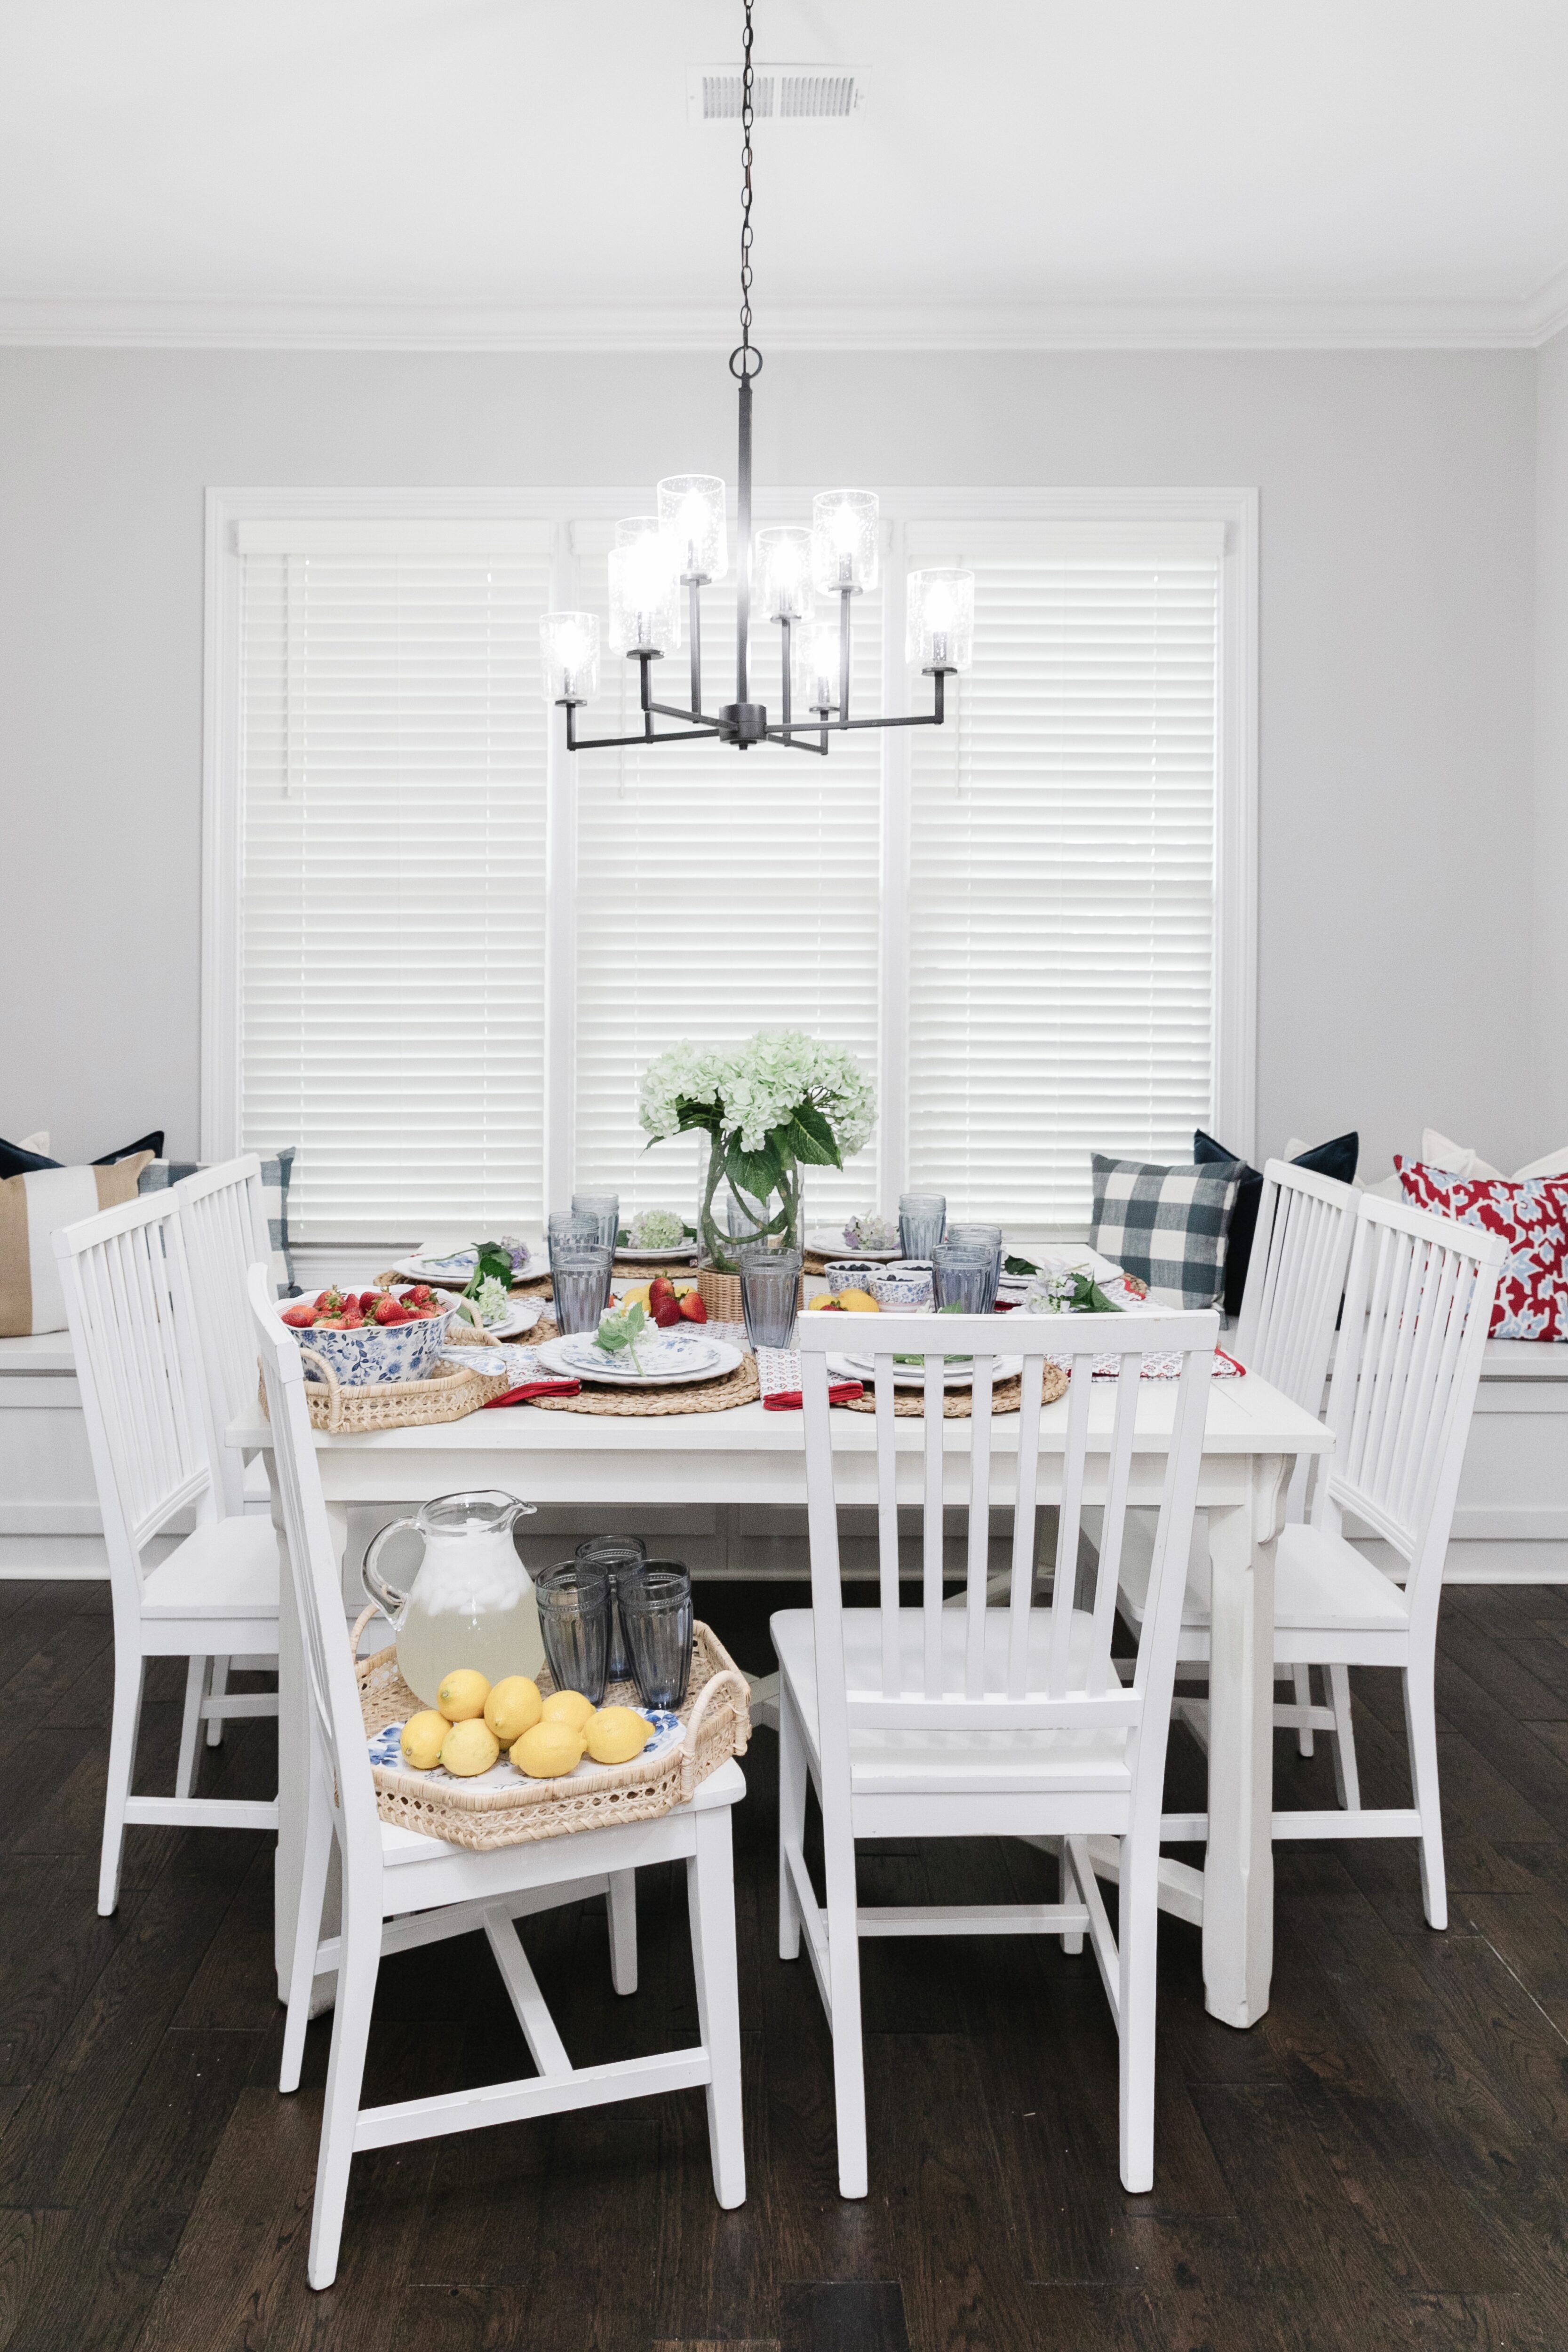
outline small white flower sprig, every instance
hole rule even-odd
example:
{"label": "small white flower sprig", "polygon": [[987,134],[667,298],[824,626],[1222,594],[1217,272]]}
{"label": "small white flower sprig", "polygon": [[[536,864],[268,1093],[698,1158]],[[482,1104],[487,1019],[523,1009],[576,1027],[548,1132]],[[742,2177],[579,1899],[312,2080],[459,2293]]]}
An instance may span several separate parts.
{"label": "small white flower sprig", "polygon": [[872,1084],[847,1052],[797,1031],[761,1032],[732,1048],[699,1047],[684,1042],[658,1057],[643,1074],[640,1122],[654,1141],[685,1131],[704,1130],[711,1140],[701,1213],[702,1238],[710,1259],[723,1267],[731,1255],[711,1213],[719,1181],[756,1202],[780,1196],[780,1209],[757,1228],[760,1234],[795,1237],[798,1220],[799,1164],[839,1166],[867,1141],[876,1120]]}

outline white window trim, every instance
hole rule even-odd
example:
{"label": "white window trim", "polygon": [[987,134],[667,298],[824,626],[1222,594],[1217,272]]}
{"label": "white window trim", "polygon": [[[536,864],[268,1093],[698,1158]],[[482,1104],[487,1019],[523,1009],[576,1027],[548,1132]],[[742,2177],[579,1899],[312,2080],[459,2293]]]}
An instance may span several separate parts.
{"label": "white window trim", "polygon": [[[904,535],[911,523],[1213,523],[1223,526],[1219,629],[1213,1129],[1221,1142],[1256,1159],[1258,560],[1259,502],[1257,488],[1139,488],[1060,489],[892,488],[881,493],[889,536],[884,630],[884,707],[890,714],[907,707],[907,675],[902,659]],[[203,885],[200,1154],[205,1161],[229,1157],[239,1148],[238,860],[240,525],[276,523],[408,526],[411,542],[439,541],[444,527],[545,522],[553,529],[552,601],[565,595],[573,520],[614,520],[647,503],[646,485],[633,489],[209,488],[205,503]],[[546,1200],[563,1200],[571,1191],[574,1039],[574,777],[559,727],[550,730],[547,838],[544,1176]],[[890,1202],[903,1187],[908,1160],[907,1105],[900,1078],[908,1045],[910,761],[906,730],[891,729],[884,739],[880,1066],[878,1073],[883,1193]],[[808,514],[810,491],[759,490],[753,507],[759,522]]]}

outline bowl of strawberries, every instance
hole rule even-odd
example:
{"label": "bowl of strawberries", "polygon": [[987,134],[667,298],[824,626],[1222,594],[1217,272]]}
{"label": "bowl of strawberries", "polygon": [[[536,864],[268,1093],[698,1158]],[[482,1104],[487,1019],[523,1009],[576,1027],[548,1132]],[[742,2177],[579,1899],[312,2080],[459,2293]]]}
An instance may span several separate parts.
{"label": "bowl of strawberries", "polygon": [[[455,1302],[421,1283],[400,1292],[384,1289],[352,1291],[334,1286],[320,1293],[314,1300],[300,1299],[280,1309],[282,1321],[298,1333],[302,1349],[322,1358],[342,1387],[359,1388],[430,1377],[445,1346]],[[314,1370],[307,1361],[307,1378]]]}

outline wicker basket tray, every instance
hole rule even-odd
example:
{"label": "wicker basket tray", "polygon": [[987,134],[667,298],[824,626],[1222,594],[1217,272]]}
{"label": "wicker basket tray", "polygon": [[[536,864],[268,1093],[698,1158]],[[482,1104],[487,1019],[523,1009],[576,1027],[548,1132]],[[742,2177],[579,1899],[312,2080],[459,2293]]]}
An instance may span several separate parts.
{"label": "wicker basket tray", "polygon": [[[311,1425],[331,1434],[359,1433],[405,1426],[440,1423],[466,1417],[504,1383],[506,1374],[482,1376],[478,1370],[443,1362],[428,1379],[345,1389],[322,1356],[302,1345],[301,1357],[316,1376],[307,1378],[305,1391]],[[260,1391],[263,1412],[267,1411],[265,1384]]]}
{"label": "wicker basket tray", "polygon": [[[709,1627],[696,1623],[688,1699],[678,1712],[686,1730],[682,1743],[654,1759],[597,1769],[590,1777],[533,1781],[519,1776],[514,1786],[481,1788],[409,1770],[372,1765],[379,1815],[386,1822],[479,1852],[659,1816],[689,1799],[700,1783],[730,1757],[745,1753],[750,1733],[749,1685]],[[400,1676],[394,1646],[356,1663],[366,1738],[418,1711],[423,1704]],[[628,1683],[609,1685],[605,1703],[638,1704],[636,1685]],[[543,1668],[537,1682],[546,1695],[555,1686]]]}

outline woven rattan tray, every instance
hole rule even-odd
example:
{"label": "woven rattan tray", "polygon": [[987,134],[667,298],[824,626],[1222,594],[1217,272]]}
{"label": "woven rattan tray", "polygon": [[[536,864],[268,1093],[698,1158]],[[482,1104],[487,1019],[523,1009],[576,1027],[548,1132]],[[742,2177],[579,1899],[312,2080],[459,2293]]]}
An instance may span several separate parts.
{"label": "woven rattan tray", "polygon": [[[1007,1414],[1022,1410],[1022,1379],[1016,1377],[994,1383],[992,1402],[994,1414]],[[1053,1403],[1068,1391],[1068,1374],[1059,1366],[1047,1362],[1042,1369],[1042,1403]],[[973,1418],[973,1392],[967,1388],[944,1393],[943,1418]],[[893,1409],[897,1417],[924,1418],[923,1391],[905,1391],[897,1393]],[[871,1414],[875,1410],[875,1398],[869,1385],[864,1396],[836,1409]]]}
{"label": "woven rattan tray", "polygon": [[[712,1632],[700,1622],[694,1628],[692,1665],[687,1700],[678,1712],[686,1730],[682,1743],[657,1758],[552,1780],[531,1780],[517,1774],[514,1786],[480,1788],[429,1774],[372,1765],[379,1814],[385,1822],[479,1852],[658,1816],[689,1800],[700,1783],[730,1757],[745,1753],[750,1733],[749,1685]],[[356,1664],[366,1738],[420,1710],[422,1703],[398,1674],[395,1649],[391,1647]],[[607,1688],[605,1704],[638,1704],[636,1685],[619,1683]],[[555,1685],[542,1668],[537,1681],[546,1695]]]}
{"label": "woven rattan tray", "polygon": [[[300,1353],[308,1370],[305,1391],[311,1425],[331,1434],[361,1433],[399,1427],[441,1423],[464,1418],[496,1392],[505,1375],[485,1377],[477,1370],[442,1362],[429,1379],[346,1389],[324,1359],[303,1345]],[[259,1392],[264,1413],[268,1410],[264,1383]]]}

